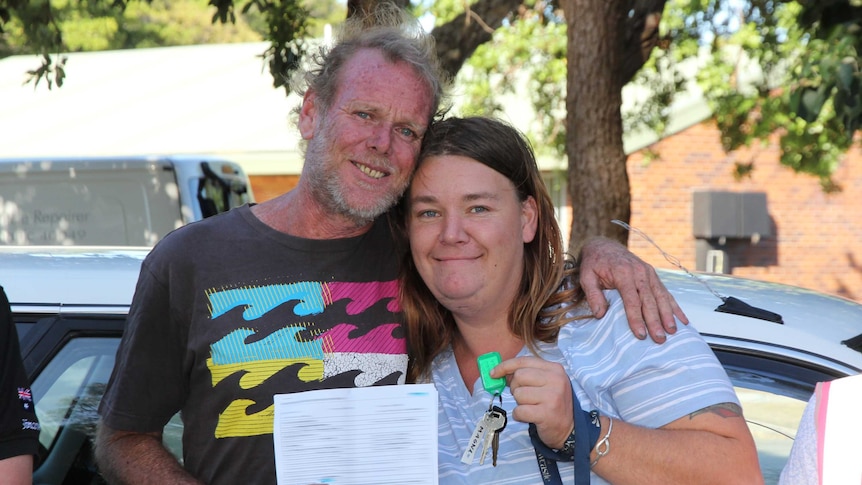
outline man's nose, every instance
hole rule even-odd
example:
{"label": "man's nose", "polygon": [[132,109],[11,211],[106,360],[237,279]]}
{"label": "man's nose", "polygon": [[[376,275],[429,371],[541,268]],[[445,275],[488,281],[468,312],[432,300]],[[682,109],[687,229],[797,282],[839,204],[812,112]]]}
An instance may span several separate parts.
{"label": "man's nose", "polygon": [[368,139],[367,144],[368,147],[382,154],[387,153],[391,145],[392,137],[392,131],[393,127],[387,123],[386,123],[373,127],[371,134]]}

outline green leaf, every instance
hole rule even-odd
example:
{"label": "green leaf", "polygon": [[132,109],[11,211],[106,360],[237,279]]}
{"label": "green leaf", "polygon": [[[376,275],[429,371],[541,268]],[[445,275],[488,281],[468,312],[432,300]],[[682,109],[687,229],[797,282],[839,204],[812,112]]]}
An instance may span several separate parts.
{"label": "green leaf", "polygon": [[856,67],[855,62],[851,59],[846,59],[838,66],[836,79],[838,88],[849,93],[852,92],[852,84],[854,83],[855,75],[858,71]]}

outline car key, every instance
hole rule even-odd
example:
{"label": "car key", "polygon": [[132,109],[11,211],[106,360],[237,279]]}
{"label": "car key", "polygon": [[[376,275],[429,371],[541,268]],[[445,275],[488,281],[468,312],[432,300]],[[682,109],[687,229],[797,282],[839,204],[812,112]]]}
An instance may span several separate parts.
{"label": "car key", "polygon": [[461,458],[461,462],[468,465],[472,464],[476,450],[483,442],[484,435],[489,432],[487,420],[488,418],[488,414],[486,411],[479,420],[470,438],[466,449]]}
{"label": "car key", "polygon": [[492,411],[499,413],[502,417],[502,427],[493,430],[492,451],[492,465],[496,466],[497,462],[497,458],[499,449],[499,438],[500,434],[506,426],[507,422],[507,414],[505,410],[497,406],[493,406]]}
{"label": "car key", "polygon": [[484,419],[487,429],[483,438],[482,451],[480,457],[480,465],[484,464],[484,460],[489,449],[492,449],[492,455],[496,455],[496,450],[494,446],[495,441],[498,442],[495,438],[498,432],[502,430],[505,426],[507,421],[506,412],[497,406],[492,406],[492,409],[486,412]]}

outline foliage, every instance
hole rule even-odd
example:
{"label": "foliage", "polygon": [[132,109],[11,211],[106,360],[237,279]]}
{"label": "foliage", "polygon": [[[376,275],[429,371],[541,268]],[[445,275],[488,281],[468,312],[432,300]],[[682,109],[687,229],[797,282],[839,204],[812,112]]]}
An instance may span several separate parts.
{"label": "foliage", "polygon": [[[466,68],[458,74],[458,85],[462,87],[458,94],[461,115],[501,115],[505,109],[501,104],[507,98],[527,93],[537,116],[527,133],[538,153],[546,152],[558,157],[565,155],[566,28],[560,13],[542,1],[529,1],[501,27],[494,32],[491,41],[479,46],[467,62]],[[432,12],[436,17],[438,24],[452,18],[464,9],[461,1],[435,2]]]}
{"label": "foliage", "polygon": [[324,23],[339,23],[345,16],[345,7],[336,0],[246,0],[238,16],[232,0],[141,0],[130,2],[123,0],[0,0],[0,57],[16,54],[36,54],[42,56],[42,64],[29,72],[34,83],[44,80],[50,87],[55,84],[61,87],[65,72],[65,58],[60,52],[86,51],[179,45],[269,40],[272,44],[266,53],[276,86],[282,86],[290,69],[295,67],[302,50],[302,45],[294,40],[310,35],[322,35]]}
{"label": "foliage", "polygon": [[[781,162],[794,170],[818,176],[825,191],[841,189],[831,177],[843,154],[852,146],[854,133],[862,126],[862,76],[859,69],[860,33],[858,1],[788,1],[672,0],[666,7],[661,27],[663,36],[669,40],[665,49],[659,49],[639,75],[637,82],[656,87],[656,96],[642,108],[648,115],[642,121],[660,131],[666,126],[669,106],[675,93],[690,86],[687,79],[694,78],[713,111],[726,151],[749,145],[777,135],[782,152]],[[753,168],[742,162],[737,168],[737,174],[742,177]]]}

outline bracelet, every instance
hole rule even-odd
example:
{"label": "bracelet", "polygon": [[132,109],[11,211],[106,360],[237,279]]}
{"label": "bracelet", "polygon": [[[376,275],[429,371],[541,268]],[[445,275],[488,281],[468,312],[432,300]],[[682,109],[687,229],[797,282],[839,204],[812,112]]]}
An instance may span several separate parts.
{"label": "bracelet", "polygon": [[613,427],[613,418],[608,417],[609,423],[607,432],[603,438],[595,445],[594,449],[597,455],[596,460],[591,463],[590,466],[591,468],[595,466],[599,461],[603,457],[609,453],[610,447],[610,443],[609,438],[611,434]]}
{"label": "bracelet", "polygon": [[566,439],[563,445],[560,449],[553,449],[551,450],[566,458],[570,460],[574,460],[575,436],[575,430],[574,427],[570,435]]}

